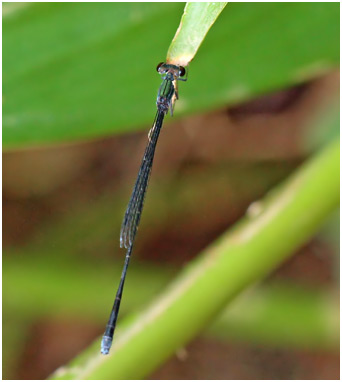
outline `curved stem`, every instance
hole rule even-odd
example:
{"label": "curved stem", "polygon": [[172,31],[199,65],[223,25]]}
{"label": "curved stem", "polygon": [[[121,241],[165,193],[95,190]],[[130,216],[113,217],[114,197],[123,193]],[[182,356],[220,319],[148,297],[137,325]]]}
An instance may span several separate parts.
{"label": "curved stem", "polygon": [[263,200],[252,205],[243,219],[202,253],[198,258],[191,262],[162,295],[133,322],[124,329],[118,328],[117,336],[110,355],[105,357],[99,354],[97,341],[88,350],[69,365],[58,370],[51,378],[58,379],[138,379],[146,377],[176,351],[205,329],[233,298],[250,285],[263,278],[277,267],[314,233],[339,203],[339,141],[336,140],[304,165],[288,180]]}

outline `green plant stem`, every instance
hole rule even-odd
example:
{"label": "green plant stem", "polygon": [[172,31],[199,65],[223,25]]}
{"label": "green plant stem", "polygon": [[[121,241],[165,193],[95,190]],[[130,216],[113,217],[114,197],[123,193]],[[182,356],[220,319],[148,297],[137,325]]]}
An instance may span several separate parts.
{"label": "green plant stem", "polygon": [[69,366],[64,366],[51,377],[57,379],[138,379],[146,377],[177,350],[199,334],[228,303],[245,288],[266,276],[292,254],[293,250],[305,242],[318,228],[339,203],[339,141],[334,141],[311,160],[304,164],[290,179],[262,201],[253,204],[244,219],[207,249],[185,269],[162,295],[132,323],[117,333],[110,356],[100,356],[99,351],[99,341],[97,341],[82,354],[71,362]]}
{"label": "green plant stem", "polygon": [[211,337],[213,336],[221,340],[240,341],[262,345],[267,345],[278,348],[288,348],[303,349],[311,351],[316,350],[337,350],[339,346],[339,312],[338,295],[327,291],[302,288],[298,285],[272,282],[271,285],[255,288],[245,293],[230,305],[209,328],[205,334]]}
{"label": "green plant stem", "polygon": [[[102,326],[107,317],[108,303],[112,298],[112,291],[106,287],[107,279],[119,277],[121,269],[117,266],[101,265],[95,268],[90,264],[83,264],[79,272],[74,271],[78,268],[78,263],[54,261],[59,257],[59,253],[46,255],[42,252],[37,259],[37,253],[28,255],[25,251],[26,255],[21,257],[6,254],[3,264],[3,287],[5,291],[3,301],[3,345],[6,350],[4,357],[6,368],[4,374],[8,380],[13,375],[18,357],[22,350],[31,324],[41,317],[55,319],[63,318],[78,319],[85,317]],[[205,336],[223,341],[243,341],[280,348],[287,348],[335,351],[339,345],[339,310],[337,298],[328,290],[305,289],[301,287],[278,282],[251,290],[231,303],[205,332]],[[136,311],[146,305],[167,283],[173,270],[165,267],[140,267],[130,269],[130,281],[127,285],[122,313]]]}
{"label": "green plant stem", "polygon": [[206,36],[209,30],[228,2],[187,2],[184,11],[181,21],[167,53],[167,62],[178,65],[187,66],[194,57],[196,53]]}
{"label": "green plant stem", "polygon": [[[250,290],[231,304],[208,329],[205,334],[219,339],[245,341],[281,347],[293,346],[297,348],[334,349],[338,347],[338,304],[329,290],[308,289],[284,283],[274,282],[272,284]],[[119,278],[121,269],[117,266],[100,265],[96,268],[83,264],[81,272],[67,272],[65,262],[52,263],[51,257],[41,256],[35,261],[31,256],[22,257],[19,262],[17,257],[7,258],[4,264],[3,288],[11,291],[10,298],[5,294],[3,307],[7,320],[6,327],[7,349],[11,347],[13,331],[8,336],[8,325],[16,316],[24,322],[31,322],[41,317],[78,317],[85,316],[100,325],[104,322],[108,313],[108,303],[112,298],[112,291],[105,286],[110,277],[114,279]],[[172,270],[164,267],[133,267],[130,271],[130,281],[127,285],[122,313],[136,311],[146,305],[169,281]],[[73,264],[69,262],[67,266],[73,270],[77,269],[77,263]],[[17,350],[20,345],[16,344]]]}
{"label": "green plant stem", "polygon": [[[3,265],[3,287],[5,291],[3,298],[6,314],[21,316],[25,320],[31,320],[43,316],[51,316],[62,315],[72,317],[79,317],[83,315],[96,322],[103,323],[107,317],[109,308],[113,297],[113,289],[109,287],[111,279],[115,285],[121,274],[121,262],[111,263],[105,262],[96,266],[92,263],[84,263],[80,267],[78,258],[72,261],[72,253],[68,262],[62,256],[62,261],[59,260],[59,252],[53,253],[39,252],[35,253],[24,251],[22,257],[20,253],[6,253],[6,258]],[[125,300],[122,306],[122,313],[134,307],[139,308],[166,286],[175,270],[168,267],[146,266],[132,264],[130,271],[130,280],[126,287],[125,294]]]}

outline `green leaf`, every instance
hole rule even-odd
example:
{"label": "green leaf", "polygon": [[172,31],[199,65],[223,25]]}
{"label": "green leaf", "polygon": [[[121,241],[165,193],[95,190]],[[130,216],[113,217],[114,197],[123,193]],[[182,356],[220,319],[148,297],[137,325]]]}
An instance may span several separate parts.
{"label": "green leaf", "polygon": [[180,24],[169,48],[167,55],[167,62],[178,65],[187,66],[194,57],[209,30],[228,2],[188,2],[185,7],[183,15]]}
{"label": "green leaf", "polygon": [[[6,7],[3,22],[3,148],[25,147],[34,145],[94,138],[151,126],[155,113],[155,101],[160,79],[155,70],[156,63],[164,60],[167,49],[179,22],[185,4],[179,3],[29,3]],[[339,64],[339,3],[231,3],[216,21],[191,65],[188,83],[180,85],[180,98],[176,107],[176,115],[208,110],[250,98],[258,94],[300,83],[328,71]]]}

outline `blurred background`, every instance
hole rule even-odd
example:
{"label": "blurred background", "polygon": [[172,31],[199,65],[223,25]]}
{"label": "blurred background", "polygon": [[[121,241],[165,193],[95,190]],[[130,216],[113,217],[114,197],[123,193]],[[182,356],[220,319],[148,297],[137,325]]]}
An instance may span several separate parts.
{"label": "blurred background", "polygon": [[[154,117],[156,93],[161,80],[154,68],[163,59],[180,20],[185,3],[3,3],[3,378],[8,379],[43,379],[77,355],[103,333],[124,260],[124,252],[119,249],[119,230]],[[167,117],[160,137],[133,258],[126,283],[120,318],[140,310],[162,290],[192,258],[241,218],[252,203],[265,195],[328,142],[339,136],[339,117],[334,107],[339,99],[339,3],[234,3],[228,5],[213,26],[190,67],[188,83],[181,83],[174,118]],[[235,300],[211,327],[153,373],[150,379],[339,379],[339,213],[338,209],[314,237],[264,282],[252,288]]]}

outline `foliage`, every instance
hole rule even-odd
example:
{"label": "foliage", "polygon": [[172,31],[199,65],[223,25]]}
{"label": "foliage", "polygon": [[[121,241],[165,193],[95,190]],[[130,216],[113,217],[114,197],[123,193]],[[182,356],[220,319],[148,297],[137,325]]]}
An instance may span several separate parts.
{"label": "foliage", "polygon": [[[164,58],[184,5],[180,3],[27,3],[4,12],[3,29],[3,148],[12,148],[98,137],[145,127],[153,121],[156,92],[160,80],[153,68]],[[176,115],[208,110],[254,97],[259,94],[309,80],[337,66],[339,61],[339,3],[231,3],[224,10],[208,34],[189,70],[189,82],[181,88]]]}

